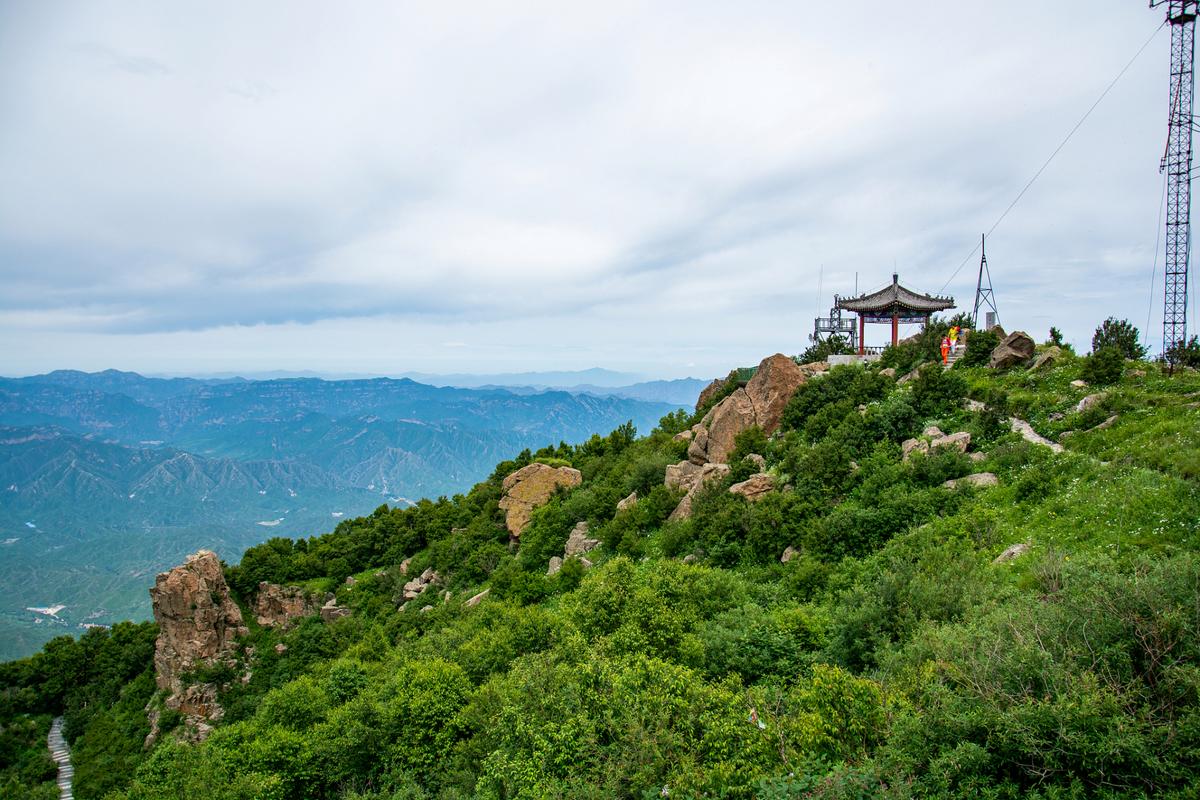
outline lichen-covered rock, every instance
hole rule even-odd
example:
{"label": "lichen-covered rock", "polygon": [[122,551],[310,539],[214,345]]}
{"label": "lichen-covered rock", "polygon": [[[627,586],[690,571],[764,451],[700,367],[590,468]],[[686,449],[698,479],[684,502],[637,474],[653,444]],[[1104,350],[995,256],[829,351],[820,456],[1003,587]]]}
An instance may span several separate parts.
{"label": "lichen-covered rock", "polygon": [[511,535],[515,538],[527,527],[532,511],[546,502],[558,488],[576,488],[582,481],[582,473],[570,467],[552,467],[539,463],[532,463],[512,473],[505,478],[502,485],[505,494],[500,503],[500,508],[506,511],[506,525]]}
{"label": "lichen-covered rock", "polygon": [[775,479],[768,473],[757,473],[746,480],[732,485],[729,489],[730,493],[741,495],[751,502],[756,502],[775,490]]}
{"label": "lichen-covered rock", "polygon": [[1005,369],[1028,362],[1033,356],[1036,348],[1034,340],[1027,334],[1021,331],[1015,331],[1003,339],[992,351],[989,361],[989,366],[993,369]]}
{"label": "lichen-covered rock", "polygon": [[284,629],[290,628],[299,619],[317,613],[319,607],[318,602],[311,594],[300,587],[275,584],[263,581],[259,583],[254,605],[255,618],[258,624],[265,627],[278,627]]}
{"label": "lichen-covered rock", "polygon": [[564,562],[562,557],[554,556],[549,559],[548,568],[546,574],[548,577],[554,575],[560,571]]}
{"label": "lichen-covered rock", "polygon": [[185,686],[181,679],[184,674],[220,663],[232,663],[237,647],[237,638],[248,633],[241,612],[230,596],[218,557],[212,551],[202,550],[187,558],[184,564],[157,576],[154,587],[150,589],[153,616],[159,628],[154,657],[157,687],[168,692],[164,705],[169,709],[180,711],[185,717],[185,737],[202,738],[222,713],[215,700],[216,688],[207,685]]}

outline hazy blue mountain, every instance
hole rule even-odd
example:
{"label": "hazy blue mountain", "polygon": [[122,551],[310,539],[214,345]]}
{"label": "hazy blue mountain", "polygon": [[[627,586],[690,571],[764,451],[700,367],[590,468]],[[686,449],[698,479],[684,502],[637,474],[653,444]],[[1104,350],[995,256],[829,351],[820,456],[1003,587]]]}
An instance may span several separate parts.
{"label": "hazy blue mountain", "polygon": [[[0,660],[29,653],[54,634],[79,631],[79,624],[143,618],[150,612],[147,593],[155,574],[202,546],[233,553],[275,535],[306,536],[329,531],[342,515],[361,515],[381,504],[397,505],[465,490],[488,475],[495,464],[529,448],[606,433],[630,419],[644,432],[680,405],[619,397],[557,391],[520,394],[501,389],[437,388],[406,379],[325,381],[306,377],[268,381],[147,378],[134,373],[61,371],[27,378],[0,379],[0,592]],[[55,616],[25,609],[67,606]]]}

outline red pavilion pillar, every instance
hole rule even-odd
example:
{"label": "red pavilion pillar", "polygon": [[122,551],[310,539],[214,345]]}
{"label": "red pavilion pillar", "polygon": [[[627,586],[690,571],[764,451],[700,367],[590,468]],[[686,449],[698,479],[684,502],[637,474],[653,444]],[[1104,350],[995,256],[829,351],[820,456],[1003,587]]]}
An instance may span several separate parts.
{"label": "red pavilion pillar", "polygon": [[861,356],[865,355],[865,315],[860,314],[858,319],[859,323],[859,336],[858,343],[859,341],[858,354]]}
{"label": "red pavilion pillar", "polygon": [[894,310],[892,317],[892,346],[895,347],[898,343],[898,312]]}

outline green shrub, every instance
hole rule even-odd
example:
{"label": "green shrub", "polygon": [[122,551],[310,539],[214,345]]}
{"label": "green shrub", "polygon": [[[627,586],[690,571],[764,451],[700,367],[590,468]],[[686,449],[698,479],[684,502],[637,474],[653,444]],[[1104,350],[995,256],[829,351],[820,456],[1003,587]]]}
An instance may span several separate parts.
{"label": "green shrub", "polygon": [[1092,339],[1092,349],[1094,353],[1106,348],[1114,348],[1124,359],[1139,360],[1145,357],[1147,349],[1140,344],[1140,335],[1138,329],[1126,320],[1118,320],[1113,317],[1109,317],[1096,329]]}
{"label": "green shrub", "polygon": [[1105,346],[1098,349],[1084,359],[1081,371],[1081,378],[1090,384],[1098,386],[1104,386],[1114,384],[1120,381],[1124,370],[1124,357],[1118,348]]}
{"label": "green shrub", "polygon": [[967,345],[965,351],[955,364],[955,368],[963,368],[985,366],[989,363],[991,353],[1000,343],[1000,337],[993,331],[987,330],[971,331],[967,339]]}

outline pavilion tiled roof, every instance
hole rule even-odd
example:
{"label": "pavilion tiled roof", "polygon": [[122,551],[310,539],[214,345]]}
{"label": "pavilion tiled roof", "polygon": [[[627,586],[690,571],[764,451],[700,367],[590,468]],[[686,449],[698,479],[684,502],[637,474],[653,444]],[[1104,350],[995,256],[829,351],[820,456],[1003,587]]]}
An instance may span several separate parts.
{"label": "pavilion tiled roof", "polygon": [[918,293],[906,288],[898,283],[898,276],[894,274],[892,284],[876,291],[853,298],[837,299],[837,308],[858,313],[871,313],[876,314],[893,311],[926,314],[953,308],[955,304],[953,297],[944,297]]}

